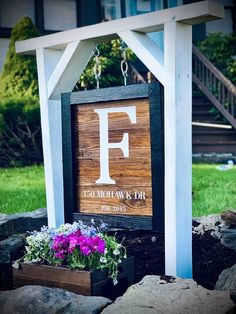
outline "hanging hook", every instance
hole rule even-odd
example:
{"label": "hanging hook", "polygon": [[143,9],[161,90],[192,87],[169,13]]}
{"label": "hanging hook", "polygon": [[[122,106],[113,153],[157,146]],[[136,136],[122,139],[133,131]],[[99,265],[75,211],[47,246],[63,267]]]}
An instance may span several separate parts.
{"label": "hanging hook", "polygon": [[99,82],[101,75],[101,65],[99,57],[100,56],[100,52],[98,48],[96,47],[98,46],[96,46],[93,51],[93,54],[95,62],[93,69],[94,76],[96,80],[97,87],[95,88],[99,89],[100,85],[99,87]]}
{"label": "hanging hook", "polygon": [[128,70],[129,69],[127,59],[126,52],[127,48],[122,40],[121,45],[122,56],[123,60],[122,60],[120,65],[122,74],[123,76],[124,82],[124,86],[128,85],[127,84]]}

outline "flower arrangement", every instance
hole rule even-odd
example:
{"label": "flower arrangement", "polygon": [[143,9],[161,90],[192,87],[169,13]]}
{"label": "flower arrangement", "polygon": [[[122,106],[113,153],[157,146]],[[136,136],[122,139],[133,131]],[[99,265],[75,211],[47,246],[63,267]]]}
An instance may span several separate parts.
{"label": "flower arrangement", "polygon": [[41,231],[35,231],[26,238],[26,253],[23,258],[24,262],[44,264],[54,266],[65,266],[71,269],[84,269],[89,270],[102,269],[108,269],[108,276],[113,279],[113,283],[117,284],[118,267],[124,257],[126,259],[126,250],[122,243],[118,243],[115,236],[110,236],[106,234],[106,225],[102,222],[100,226],[96,227],[92,219],[91,225],[87,225],[80,221],[72,224],[65,224],[56,229],[45,227],[41,228]]}

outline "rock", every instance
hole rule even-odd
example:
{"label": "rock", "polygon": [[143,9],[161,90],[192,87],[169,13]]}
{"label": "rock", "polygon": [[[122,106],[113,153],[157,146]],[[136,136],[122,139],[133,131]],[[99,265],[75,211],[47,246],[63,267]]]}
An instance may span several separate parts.
{"label": "rock", "polygon": [[224,228],[226,229],[221,229],[221,242],[223,245],[232,249],[235,251],[236,251],[236,228]]}
{"label": "rock", "polygon": [[24,251],[25,243],[25,237],[21,235],[13,235],[1,241],[0,242],[0,290],[4,290],[11,289],[13,286],[12,275],[12,269],[11,264],[13,260],[22,257]]}
{"label": "rock", "polygon": [[[11,257],[9,251],[2,250],[0,247],[0,265],[3,264],[9,264],[11,261]],[[1,270],[1,265],[0,268]]]}
{"label": "rock", "polygon": [[123,296],[117,299],[114,303],[110,305],[102,311],[102,314],[144,314],[142,313],[153,314],[159,313],[164,314],[192,314],[196,313],[207,314],[221,314],[235,310],[235,306],[228,293],[224,291],[211,291],[197,285],[193,280],[170,277],[169,278],[156,276],[145,276],[142,281],[130,287]]}
{"label": "rock", "polygon": [[91,314],[100,313],[102,309],[112,302],[110,300],[104,297],[82,296],[62,289],[39,286],[25,286],[15,290],[0,292],[0,304],[1,314],[8,314],[12,313],[17,314],[46,314],[62,313],[79,314]]}
{"label": "rock", "polygon": [[223,271],[220,275],[215,287],[215,290],[224,291],[229,291],[231,297],[234,301],[236,304],[236,264],[233,266]]}
{"label": "rock", "polygon": [[22,255],[21,253],[25,246],[25,237],[21,235],[15,235],[8,237],[8,238],[1,241],[0,242],[0,250],[6,251],[9,252],[11,259],[15,259],[20,257]]}
{"label": "rock", "polygon": [[221,215],[212,214],[210,215],[203,216],[201,217],[197,217],[193,218],[193,222],[197,222],[197,226],[194,226],[193,229],[193,233],[202,234],[203,234],[207,231],[211,231],[212,236],[219,238],[221,237],[221,228],[222,228],[226,225],[220,216]]}
{"label": "rock", "polygon": [[[205,216],[196,218],[193,219],[193,233],[202,235],[207,232],[210,232],[213,237],[220,239],[220,240],[222,244],[223,245],[236,251],[236,227],[232,223],[230,225],[225,222],[221,217],[220,215],[209,215]],[[233,211],[228,211],[224,213],[229,213],[229,212],[233,213]],[[233,219],[231,219],[231,223],[232,222]],[[225,217],[225,215],[222,216]]]}
{"label": "rock", "polygon": [[47,210],[46,208],[42,208],[35,211],[26,213],[23,213],[11,215],[0,214],[0,236],[12,235],[13,234],[25,233],[26,231],[39,230],[43,225],[47,225]]}
{"label": "rock", "polygon": [[221,213],[221,218],[227,223],[225,224],[236,226],[236,211],[234,210],[228,210],[226,211],[225,211]]}

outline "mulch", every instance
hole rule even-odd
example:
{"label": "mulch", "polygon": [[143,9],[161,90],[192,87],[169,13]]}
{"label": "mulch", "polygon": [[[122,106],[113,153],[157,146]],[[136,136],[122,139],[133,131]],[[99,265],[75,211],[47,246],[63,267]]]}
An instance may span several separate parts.
{"label": "mulch", "polygon": [[[224,246],[220,242],[220,240],[211,236],[210,232],[205,232],[204,235],[193,234],[193,279],[199,284],[208,289],[214,289],[214,288],[219,276],[223,270],[233,266],[236,262],[236,252],[233,250]],[[164,275],[165,271],[164,244],[164,234],[159,232],[141,230],[127,231],[122,230],[116,232],[117,239],[121,240],[124,238],[124,244],[127,249],[128,256],[134,256],[135,260],[134,273],[135,271],[135,282],[139,281],[146,275]]]}

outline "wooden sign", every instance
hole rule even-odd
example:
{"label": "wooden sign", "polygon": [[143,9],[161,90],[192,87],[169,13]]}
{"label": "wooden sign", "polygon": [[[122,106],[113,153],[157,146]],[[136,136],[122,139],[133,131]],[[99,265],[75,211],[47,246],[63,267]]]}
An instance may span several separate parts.
{"label": "wooden sign", "polygon": [[64,94],[62,101],[63,149],[64,183],[65,213],[67,220],[99,218],[115,227],[124,227],[152,229],[155,215],[156,227],[163,223],[163,140],[161,100],[160,85],[149,85],[145,84],[126,87],[110,88],[76,93]]}

